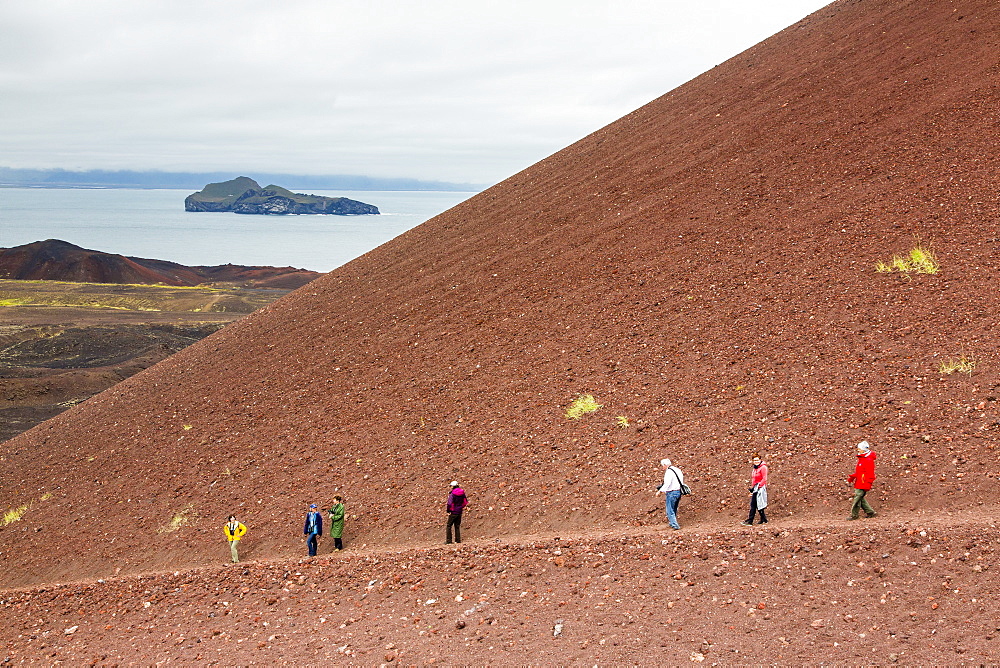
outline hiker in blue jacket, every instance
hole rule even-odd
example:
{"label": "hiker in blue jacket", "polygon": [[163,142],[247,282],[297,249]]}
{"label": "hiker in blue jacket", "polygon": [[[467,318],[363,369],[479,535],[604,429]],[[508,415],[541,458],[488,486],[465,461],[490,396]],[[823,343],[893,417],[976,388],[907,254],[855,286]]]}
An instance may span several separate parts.
{"label": "hiker in blue jacket", "polygon": [[323,525],[321,513],[317,511],[317,504],[310,504],[309,510],[306,514],[304,529],[303,531],[306,538],[308,549],[308,553],[310,557],[316,556],[317,552],[318,540],[323,531]]}

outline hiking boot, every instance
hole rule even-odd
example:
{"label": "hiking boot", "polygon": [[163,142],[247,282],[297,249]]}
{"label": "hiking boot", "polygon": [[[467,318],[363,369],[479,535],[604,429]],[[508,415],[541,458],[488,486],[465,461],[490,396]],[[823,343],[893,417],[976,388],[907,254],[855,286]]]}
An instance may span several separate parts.
{"label": "hiking boot", "polygon": [[741,525],[746,526],[751,526],[754,524],[750,521],[743,521],[742,520]]}
{"label": "hiking boot", "polygon": [[868,518],[872,518],[876,517],[878,513],[877,512],[873,512],[867,515]]}
{"label": "hiking boot", "polygon": [[767,524],[768,522],[768,520],[763,520],[758,523],[760,524]]}
{"label": "hiking boot", "polygon": [[845,518],[849,521],[857,520],[860,519],[856,516],[850,516],[847,518]]}

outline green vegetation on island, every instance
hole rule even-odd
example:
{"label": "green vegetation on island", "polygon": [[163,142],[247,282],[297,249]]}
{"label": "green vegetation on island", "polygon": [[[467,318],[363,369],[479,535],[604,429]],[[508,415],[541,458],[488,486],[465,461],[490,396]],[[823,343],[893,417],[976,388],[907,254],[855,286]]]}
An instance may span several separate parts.
{"label": "green vegetation on island", "polygon": [[229,212],[260,215],[310,214],[355,215],[376,215],[380,213],[376,206],[343,197],[330,197],[295,193],[276,185],[261,186],[251,178],[242,176],[225,182],[207,184],[201,191],[189,195],[185,200],[185,210],[197,212]]}

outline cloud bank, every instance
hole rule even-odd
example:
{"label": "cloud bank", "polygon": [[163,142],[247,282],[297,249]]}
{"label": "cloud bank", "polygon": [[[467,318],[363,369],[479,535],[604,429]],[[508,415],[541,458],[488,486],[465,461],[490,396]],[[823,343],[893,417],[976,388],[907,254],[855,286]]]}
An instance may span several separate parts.
{"label": "cloud bank", "polygon": [[287,0],[283,2],[178,0],[36,0],[0,4],[0,118],[6,130],[0,138],[0,166],[23,168],[114,169],[352,174],[494,183],[647,102],[825,5],[815,0],[735,0],[605,2],[596,0],[474,1]]}

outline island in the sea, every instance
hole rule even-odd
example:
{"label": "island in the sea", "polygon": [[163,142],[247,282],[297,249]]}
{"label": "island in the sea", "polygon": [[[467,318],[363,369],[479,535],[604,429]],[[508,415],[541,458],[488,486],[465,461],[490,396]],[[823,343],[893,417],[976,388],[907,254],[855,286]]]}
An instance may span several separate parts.
{"label": "island in the sea", "polygon": [[204,212],[231,212],[243,214],[270,215],[301,214],[365,215],[376,215],[380,213],[376,206],[343,197],[331,197],[294,193],[284,188],[274,185],[263,187],[249,177],[242,176],[225,182],[208,184],[202,190],[188,196],[185,200],[185,211]]}

